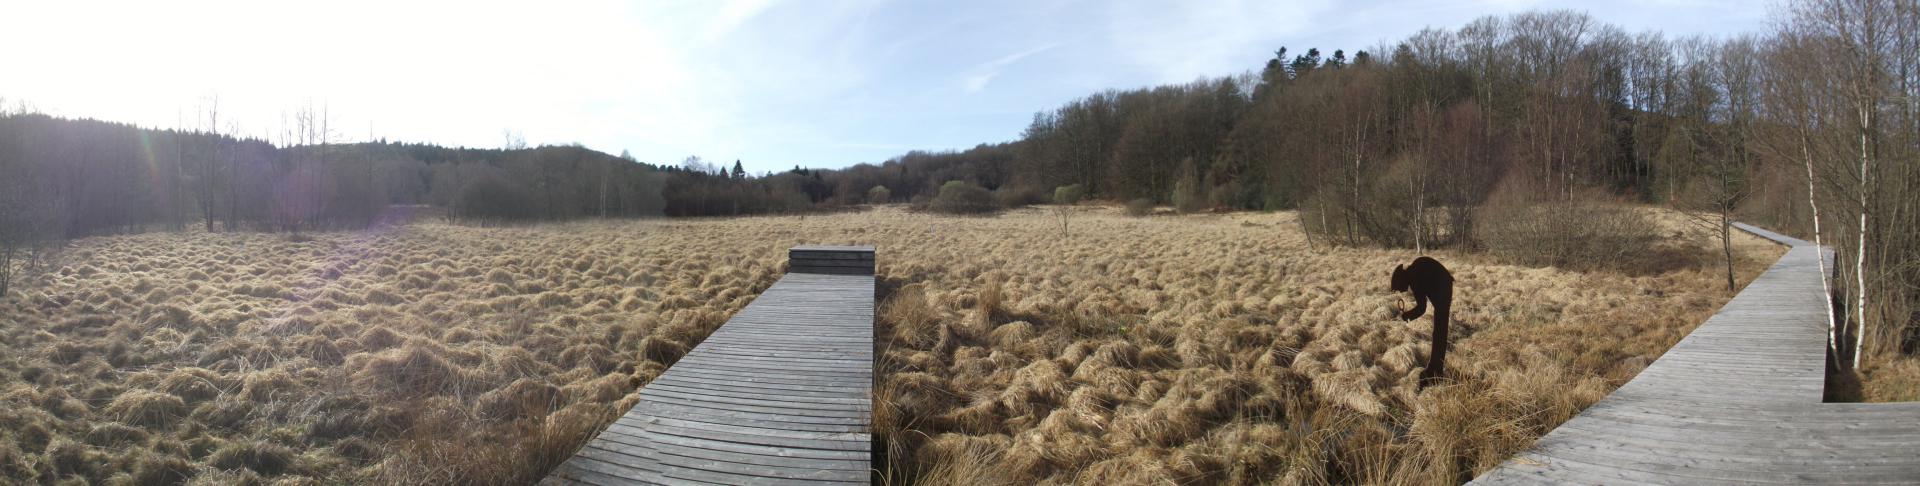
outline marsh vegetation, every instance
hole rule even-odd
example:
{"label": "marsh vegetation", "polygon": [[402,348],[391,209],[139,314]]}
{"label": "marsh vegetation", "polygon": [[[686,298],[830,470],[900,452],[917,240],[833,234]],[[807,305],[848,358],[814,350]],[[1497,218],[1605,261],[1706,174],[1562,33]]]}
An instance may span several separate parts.
{"label": "marsh vegetation", "polygon": [[[1031,208],[979,219],[943,217],[886,207],[858,213],[693,221],[591,222],[515,228],[473,228],[426,222],[377,232],[321,232],[297,242],[272,234],[160,233],[80,239],[1,302],[1,403],[0,473],[31,482],[67,478],[136,483],[285,481],[416,483],[524,482],[537,478],[636,400],[635,393],[782,273],[785,247],[804,242],[875,244],[882,250],[875,428],[888,482],[921,484],[1050,481],[1301,482],[1456,479],[1498,461],[1623,382],[1726,300],[1711,265],[1687,265],[1656,273],[1581,272],[1507,265],[1482,255],[1439,253],[1459,279],[1451,385],[1413,390],[1428,344],[1426,323],[1393,320],[1396,297],[1386,291],[1387,269],[1414,256],[1410,251],[1343,248],[1309,250],[1292,213],[1130,217],[1117,207],[1073,207],[1072,232],[1062,235],[1055,214]],[[1743,279],[1779,250],[1743,237],[1739,246]]]}

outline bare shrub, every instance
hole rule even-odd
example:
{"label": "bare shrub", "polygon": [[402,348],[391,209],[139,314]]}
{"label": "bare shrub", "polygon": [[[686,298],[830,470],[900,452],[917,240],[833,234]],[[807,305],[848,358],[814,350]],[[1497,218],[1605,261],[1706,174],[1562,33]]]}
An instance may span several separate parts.
{"label": "bare shrub", "polygon": [[1405,173],[1412,170],[1411,164],[1400,162],[1356,191],[1350,184],[1330,186],[1314,192],[1301,205],[1299,215],[1316,240],[1351,246],[1371,245],[1392,248],[1415,247],[1414,192]]}
{"label": "bare shrub", "polygon": [[1551,266],[1573,269],[1621,269],[1638,266],[1635,260],[1654,254],[1663,240],[1658,223],[1643,210],[1590,196],[1581,196],[1569,199],[1533,202],[1511,199],[1496,200],[1480,211],[1476,234],[1491,253],[1509,261],[1532,266]]}
{"label": "bare shrub", "polygon": [[1154,202],[1149,199],[1142,198],[1131,200],[1126,204],[1125,211],[1127,215],[1137,217],[1143,217],[1152,214],[1155,206]]}
{"label": "bare shrub", "polygon": [[995,202],[1001,209],[1010,209],[1019,208],[1041,203],[1047,202],[1047,195],[1040,189],[1022,186],[1006,186],[993,192]]}

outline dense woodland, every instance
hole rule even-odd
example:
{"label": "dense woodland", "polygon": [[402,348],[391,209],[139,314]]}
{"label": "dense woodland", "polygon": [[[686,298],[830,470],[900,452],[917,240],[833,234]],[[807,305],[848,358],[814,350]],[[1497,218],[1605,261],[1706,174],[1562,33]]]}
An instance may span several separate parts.
{"label": "dense woodland", "polygon": [[970,209],[987,193],[1000,208],[1047,201],[1062,187],[1095,200],[1167,203],[1182,211],[1301,209],[1308,232],[1329,244],[1484,247],[1499,234],[1476,220],[1529,218],[1577,224],[1595,201],[1635,201],[1745,219],[1806,235],[1838,249],[1839,313],[1864,326],[1871,352],[1914,351],[1920,277],[1920,133],[1920,8],[1915,0],[1808,0],[1785,4],[1768,32],[1723,40],[1627,31],[1569,11],[1482,18],[1457,29],[1425,29],[1393,44],[1354,51],[1280,48],[1255,72],[1176,85],[1098,92],[1037,114],[1018,140],[949,152],[912,152],[879,164],[758,175],[692,158],[676,164],[648,164],[575,146],[476,149],[379,142],[339,143],[323,110],[297,109],[270,140],[240,136],[211,103],[199,108],[197,128],[158,130],[98,121],[58,119],[17,110],[0,115],[0,232],[8,257],[58,238],[198,225],[209,231],[343,229],[379,224],[400,205],[431,205],[462,224],[562,220],[587,217],[704,216],[824,210],[878,201],[931,205],[938,193],[967,194]]}

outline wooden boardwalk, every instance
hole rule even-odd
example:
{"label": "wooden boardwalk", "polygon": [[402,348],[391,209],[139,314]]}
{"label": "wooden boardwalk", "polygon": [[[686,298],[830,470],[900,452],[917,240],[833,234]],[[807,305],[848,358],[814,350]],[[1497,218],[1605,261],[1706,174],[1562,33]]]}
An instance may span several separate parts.
{"label": "wooden boardwalk", "polygon": [[639,392],[642,398],[635,406],[543,480],[542,484],[807,484],[868,484],[870,477],[870,435],[874,300],[874,248],[803,246],[790,249],[790,272]]}
{"label": "wooden boardwalk", "polygon": [[1792,248],[1712,317],[1621,388],[1541,438],[1534,446],[1473,481],[1479,484],[1920,484],[1920,403],[1822,403],[1828,328],[1819,262],[1832,254],[1806,242],[1742,224],[1741,229]]}

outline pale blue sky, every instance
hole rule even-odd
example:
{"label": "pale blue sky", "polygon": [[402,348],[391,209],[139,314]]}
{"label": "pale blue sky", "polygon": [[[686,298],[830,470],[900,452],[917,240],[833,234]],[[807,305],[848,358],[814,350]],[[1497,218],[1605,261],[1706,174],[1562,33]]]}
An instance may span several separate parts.
{"label": "pale blue sky", "polygon": [[276,132],[286,111],[310,101],[328,107],[342,141],[384,138],[470,146],[499,146],[509,129],[535,144],[578,143],[613,154],[627,149],[643,161],[672,164],[692,154],[718,163],[740,159],[753,172],[878,162],[913,149],[944,150],[1015,139],[1035,112],[1099,90],[1173,83],[1258,69],[1277,47],[1365,50],[1429,26],[1453,29],[1478,16],[1538,9],[1575,9],[1631,31],[1659,30],[1671,35],[1729,35],[1766,29],[1769,4],[1731,0],[1491,1],[1161,1],[995,0],[964,2],[890,1],[453,2],[427,3],[353,0],[285,6],[277,2],[0,2],[10,21],[0,32],[0,98],[27,101],[44,112],[165,127],[196,124],[194,113],[209,95],[218,94],[225,117],[256,137]]}

